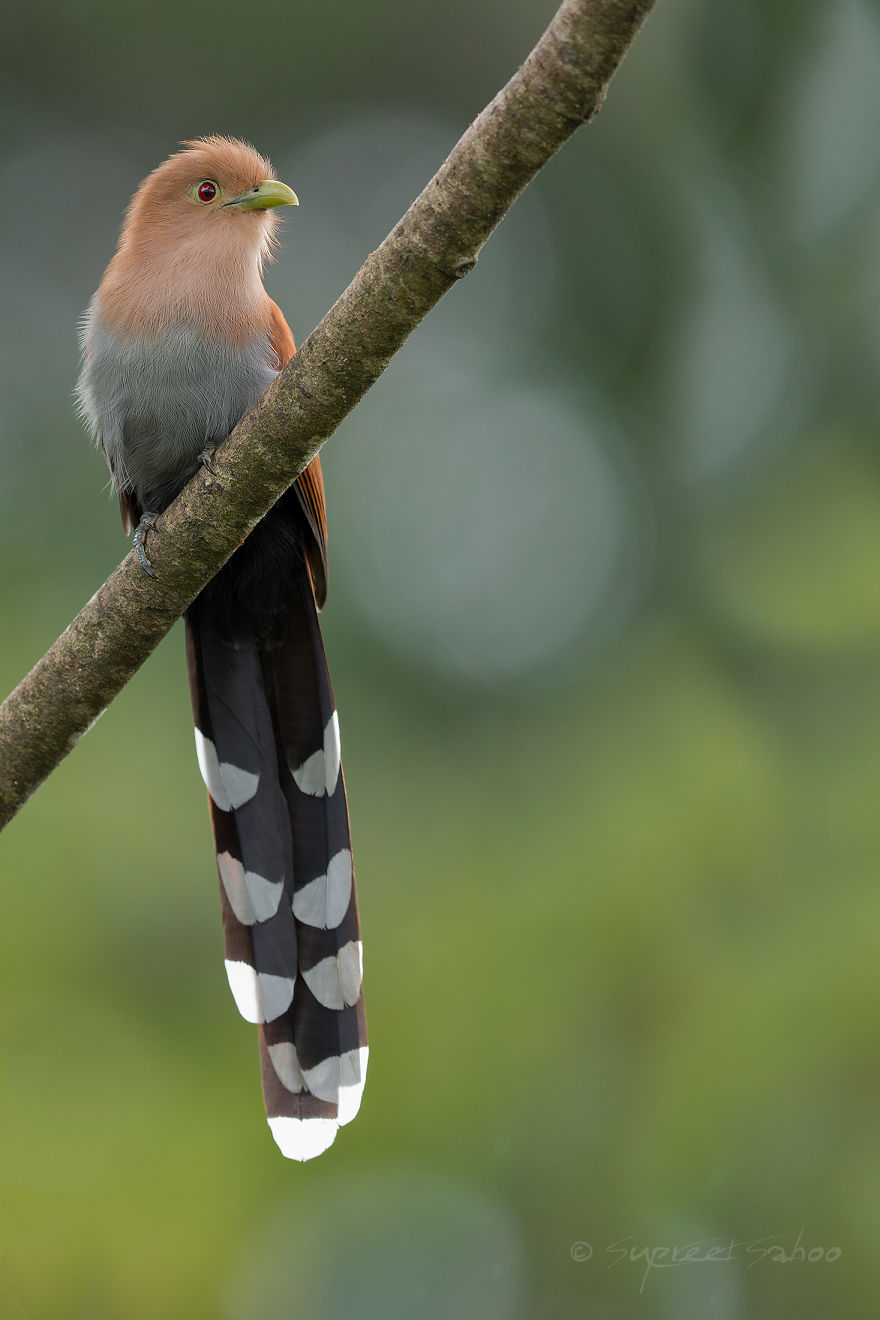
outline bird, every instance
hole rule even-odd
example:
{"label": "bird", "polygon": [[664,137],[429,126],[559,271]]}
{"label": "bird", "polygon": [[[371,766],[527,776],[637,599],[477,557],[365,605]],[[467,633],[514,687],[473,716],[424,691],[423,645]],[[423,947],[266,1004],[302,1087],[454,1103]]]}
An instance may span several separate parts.
{"label": "bird", "polygon": [[[227,978],[240,1015],[258,1027],[262,1088],[269,1128],[284,1157],[302,1161],[323,1153],[361,1105],[368,1058],[363,992],[363,958],[338,720],[318,618],[327,594],[327,548],[324,485],[317,455],[186,611],[186,645],[198,764],[206,787],[217,860]],[[125,215],[118,246],[83,319],[77,407],[105,456],[127,534],[132,532],[143,569],[155,577],[147,552],[155,521],[246,413],[296,351],[292,330],[263,285],[263,269],[277,242],[278,207],[298,205],[297,197],[253,146],[234,137],[211,136],[187,140],[139,184]]]}

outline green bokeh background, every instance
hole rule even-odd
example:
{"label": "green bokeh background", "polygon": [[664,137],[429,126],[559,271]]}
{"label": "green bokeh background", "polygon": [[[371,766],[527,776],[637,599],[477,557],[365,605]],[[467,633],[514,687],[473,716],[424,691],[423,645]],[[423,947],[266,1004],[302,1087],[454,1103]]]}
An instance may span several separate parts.
{"label": "green bokeh background", "polygon": [[[290,1320],[572,1317],[720,1320],[878,1313],[878,859],[880,855],[880,465],[877,452],[880,339],[880,14],[870,0],[660,0],[596,120],[548,166],[486,248],[474,273],[436,310],[325,451],[333,576],[324,625],[341,715],[366,945],[372,1066],[361,1115],[322,1159],[300,1168],[281,1160],[262,1118],[254,1031],[238,1020],[223,977],[216,882],[177,629],[0,839],[0,1313],[9,1320]],[[124,547],[102,466],[73,416],[77,320],[110,257],[123,206],[141,177],[185,136],[224,131],[251,138],[302,198],[268,282],[301,340],[541,32],[553,2],[447,0],[446,5],[253,3],[54,4],[39,0],[5,15],[0,71],[0,687],[10,689],[112,568]],[[707,1239],[732,1259],[653,1270],[620,1254]]]}

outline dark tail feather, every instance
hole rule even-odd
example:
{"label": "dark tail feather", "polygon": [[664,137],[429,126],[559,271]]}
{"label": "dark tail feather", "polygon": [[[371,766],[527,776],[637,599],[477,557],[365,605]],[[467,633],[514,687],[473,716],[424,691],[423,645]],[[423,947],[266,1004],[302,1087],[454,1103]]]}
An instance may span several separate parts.
{"label": "dark tail feather", "polygon": [[281,645],[260,649],[231,646],[223,640],[209,605],[201,598],[187,614],[187,644],[199,763],[208,791],[220,880],[227,975],[239,1010],[248,1021],[259,1023],[263,1094],[272,1135],[286,1156],[304,1161],[330,1146],[339,1127],[357,1113],[366,1073],[367,1046],[361,982],[362,958],[346,799],[340,761],[338,724],[311,585],[302,570],[292,583],[287,627]]}

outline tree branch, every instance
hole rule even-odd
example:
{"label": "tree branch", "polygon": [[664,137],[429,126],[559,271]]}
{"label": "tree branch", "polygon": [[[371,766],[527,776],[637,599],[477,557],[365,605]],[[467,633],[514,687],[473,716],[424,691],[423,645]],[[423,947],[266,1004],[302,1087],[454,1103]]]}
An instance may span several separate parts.
{"label": "tree branch", "polygon": [[527,184],[576,129],[597,114],[609,82],[655,0],[565,0],[523,66],[462,136],[444,164],[271,386],[212,458],[213,475],[202,469],[160,519],[148,547],[158,580],[147,578],[131,552],[0,708],[0,829],[90,727],[192,601],[372,385],[411,332],[451,286],[473,268],[482,245]]}

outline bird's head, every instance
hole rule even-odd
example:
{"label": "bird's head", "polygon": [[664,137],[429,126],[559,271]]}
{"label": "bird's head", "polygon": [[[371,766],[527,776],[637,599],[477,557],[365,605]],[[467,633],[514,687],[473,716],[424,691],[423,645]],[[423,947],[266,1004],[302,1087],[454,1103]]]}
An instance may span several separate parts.
{"label": "bird's head", "polygon": [[261,259],[268,252],[275,228],[277,207],[299,204],[295,193],[286,185],[274,179],[271,165],[251,145],[236,139],[214,136],[188,141],[144,180],[131,201],[121,238],[121,246],[146,242],[154,249],[158,243],[170,253],[193,255],[193,249],[252,251]]}

